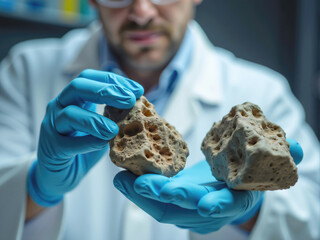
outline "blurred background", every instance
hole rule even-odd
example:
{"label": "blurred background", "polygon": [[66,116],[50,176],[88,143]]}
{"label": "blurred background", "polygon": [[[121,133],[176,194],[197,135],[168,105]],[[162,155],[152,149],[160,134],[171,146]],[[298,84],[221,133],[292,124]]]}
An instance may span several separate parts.
{"label": "blurred background", "polygon": [[[303,105],[306,111],[307,120],[320,139],[320,28],[320,0],[314,0],[205,0],[197,9],[196,18],[205,30],[212,42],[217,46],[225,48],[233,52],[236,56],[265,65],[283,74],[288,80],[294,93]],[[13,45],[24,40],[36,38],[60,37],[72,28],[83,27],[95,19],[95,13],[88,5],[88,0],[0,0],[0,60],[5,56]]]}

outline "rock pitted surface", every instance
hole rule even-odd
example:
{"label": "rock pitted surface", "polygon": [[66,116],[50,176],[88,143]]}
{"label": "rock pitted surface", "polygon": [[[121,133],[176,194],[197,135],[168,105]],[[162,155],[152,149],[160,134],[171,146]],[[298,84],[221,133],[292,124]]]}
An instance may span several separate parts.
{"label": "rock pitted surface", "polygon": [[297,172],[297,168],[289,152],[289,145],[286,139],[285,133],[281,127],[269,121],[258,106],[247,102],[241,105],[234,106],[228,114],[220,121],[214,124],[204,139],[201,148],[211,168],[214,177],[218,180],[225,181],[229,188],[241,190],[271,190],[284,189],[288,188],[296,183],[298,178]]}
{"label": "rock pitted surface", "polygon": [[177,130],[158,115],[155,110],[153,105],[143,96],[137,100],[135,106],[129,110],[121,110],[110,107],[106,107],[104,115],[117,122],[119,129],[119,133],[114,139],[110,141],[110,156],[113,163],[118,166],[129,170],[138,176],[147,173],[155,173],[164,175],[169,177],[173,176],[183,169],[189,152],[186,144]]}

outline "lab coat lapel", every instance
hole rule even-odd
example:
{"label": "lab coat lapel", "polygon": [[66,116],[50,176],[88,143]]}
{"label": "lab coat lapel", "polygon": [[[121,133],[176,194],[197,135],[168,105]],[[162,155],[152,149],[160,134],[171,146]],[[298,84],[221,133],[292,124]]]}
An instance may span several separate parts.
{"label": "lab coat lapel", "polygon": [[177,88],[173,93],[168,103],[167,109],[165,110],[164,117],[171,125],[175,126],[178,131],[184,136],[186,135],[188,131],[192,126],[199,112],[199,103],[192,95],[191,87],[193,83],[190,83],[191,77],[187,78],[182,81]]}
{"label": "lab coat lapel", "polygon": [[101,36],[103,33],[101,25],[99,22],[93,22],[88,29],[88,34],[89,36],[82,47],[79,52],[74,59],[73,59],[64,67],[63,71],[66,75],[74,77],[78,75],[79,73],[85,69],[94,69],[98,70],[100,69],[99,60],[99,40]]}
{"label": "lab coat lapel", "polygon": [[221,68],[214,53],[214,48],[206,37],[199,25],[195,22],[191,22],[190,26],[195,43],[190,64],[190,68],[186,70],[183,74],[170,99],[169,98],[168,106],[164,113],[164,118],[171,124],[184,136],[191,130],[200,114],[202,114],[202,103],[213,105],[219,104],[223,99],[223,92]]}

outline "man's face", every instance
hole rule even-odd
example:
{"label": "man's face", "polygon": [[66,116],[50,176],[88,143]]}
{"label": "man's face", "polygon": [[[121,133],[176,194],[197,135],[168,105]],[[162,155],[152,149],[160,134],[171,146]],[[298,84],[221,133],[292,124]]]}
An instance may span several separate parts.
{"label": "man's face", "polygon": [[115,53],[120,63],[140,71],[149,71],[158,70],[164,67],[173,56],[181,43],[189,20],[193,17],[195,4],[200,3],[202,0],[178,0],[177,2],[165,5],[155,5],[149,0],[134,0],[128,7],[116,9],[105,7],[97,4],[101,21],[110,46]]}

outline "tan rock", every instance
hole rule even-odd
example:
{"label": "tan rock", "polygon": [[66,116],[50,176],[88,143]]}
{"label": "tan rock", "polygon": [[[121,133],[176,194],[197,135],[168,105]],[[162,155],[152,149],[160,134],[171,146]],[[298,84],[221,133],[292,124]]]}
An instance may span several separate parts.
{"label": "tan rock", "polygon": [[214,177],[219,180],[226,182],[229,188],[241,190],[271,190],[284,189],[288,188],[296,183],[298,178],[297,172],[297,168],[289,152],[289,145],[286,140],[284,131],[277,125],[267,120],[260,108],[254,104],[247,102],[241,105],[234,106],[229,113],[222,120],[214,124],[204,139],[201,148],[211,168]]}
{"label": "tan rock", "polygon": [[189,152],[186,144],[177,130],[158,115],[153,106],[143,95],[136,103],[132,109],[128,110],[121,110],[110,107],[106,107],[104,115],[117,122],[119,129],[119,133],[114,139],[110,141],[110,155],[112,162],[116,165],[127,169],[137,175],[141,175],[147,173],[155,173],[164,175],[169,177],[173,176],[183,169]]}

